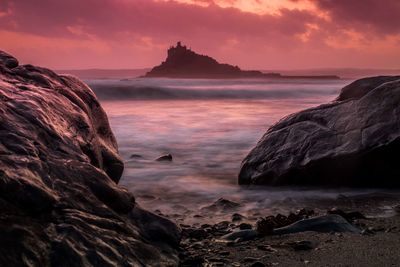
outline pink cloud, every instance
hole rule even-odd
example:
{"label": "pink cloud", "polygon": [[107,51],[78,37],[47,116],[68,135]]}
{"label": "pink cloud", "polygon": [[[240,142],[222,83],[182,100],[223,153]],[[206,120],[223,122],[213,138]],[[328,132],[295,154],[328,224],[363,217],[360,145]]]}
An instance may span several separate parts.
{"label": "pink cloud", "polygon": [[[367,64],[372,66],[379,53],[373,49],[378,43],[362,44],[364,49],[356,49],[363,38],[353,39],[358,35],[365,37],[379,33],[393,35],[387,43],[387,50],[383,56],[388,58],[388,64],[380,63],[380,67],[395,67],[389,58],[400,54],[391,46],[396,40],[397,28],[386,22],[381,14],[382,10],[370,18],[366,15],[355,14],[352,18],[350,13],[356,13],[358,5],[354,3],[347,4],[351,11],[345,10],[346,3],[359,1],[339,1],[318,0],[317,10],[282,8],[278,15],[267,14],[261,15],[242,11],[236,8],[223,8],[209,1],[199,1],[212,4],[204,6],[180,3],[172,1],[132,0],[74,0],[64,1],[42,0],[39,5],[36,1],[3,0],[0,5],[0,33],[3,48],[31,63],[47,65],[56,68],[86,68],[90,67],[109,68],[130,68],[151,66],[159,63],[165,56],[165,51],[168,46],[180,40],[202,53],[211,55],[221,61],[239,65],[245,68],[300,68],[339,65],[343,66]],[[389,12],[388,19],[395,15],[396,0],[389,0],[392,4],[392,13]],[[327,12],[332,19],[330,22],[316,12]],[[349,62],[345,59],[351,54],[355,59]],[[346,46],[338,46],[343,40],[346,40]],[[29,55],[30,49],[38,52]],[[372,0],[365,0],[369,3],[376,3]],[[385,44],[379,42],[379,47]]]}
{"label": "pink cloud", "polygon": [[320,9],[329,13],[335,24],[341,27],[350,28],[364,32],[373,31],[373,34],[383,35],[384,34],[400,34],[400,1],[396,0],[366,0],[360,1],[338,0],[316,0],[315,2]]}

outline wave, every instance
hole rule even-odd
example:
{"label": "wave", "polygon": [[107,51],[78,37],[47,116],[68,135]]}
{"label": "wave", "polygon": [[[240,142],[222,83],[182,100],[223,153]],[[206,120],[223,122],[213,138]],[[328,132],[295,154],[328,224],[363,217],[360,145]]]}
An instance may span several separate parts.
{"label": "wave", "polygon": [[334,98],[338,92],[337,88],[320,89],[312,88],[296,88],[295,86],[291,89],[283,88],[277,85],[276,89],[249,89],[245,86],[239,89],[238,88],[232,89],[228,85],[226,89],[205,87],[201,88],[196,87],[192,88],[188,87],[184,89],[178,86],[174,87],[164,87],[122,84],[104,84],[98,83],[90,84],[89,84],[99,99],[104,100],[183,100],[198,99],[202,100],[209,99],[274,99],[305,98],[317,96],[330,95]]}

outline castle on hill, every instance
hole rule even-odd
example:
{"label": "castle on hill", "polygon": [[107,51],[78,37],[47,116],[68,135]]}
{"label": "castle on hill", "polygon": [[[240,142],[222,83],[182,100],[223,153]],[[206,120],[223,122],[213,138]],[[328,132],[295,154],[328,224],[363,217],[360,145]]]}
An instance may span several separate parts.
{"label": "castle on hill", "polygon": [[197,54],[197,53],[188,48],[179,41],[178,41],[176,45],[169,48],[167,52],[167,58],[159,65],[152,68],[144,77],[155,77],[178,78],[219,78],[223,79],[230,78],[262,78],[313,79],[338,79],[339,77],[331,75],[325,76],[283,76],[278,73],[265,73],[255,70],[243,70],[236,66],[220,63],[213,58],[206,55]]}

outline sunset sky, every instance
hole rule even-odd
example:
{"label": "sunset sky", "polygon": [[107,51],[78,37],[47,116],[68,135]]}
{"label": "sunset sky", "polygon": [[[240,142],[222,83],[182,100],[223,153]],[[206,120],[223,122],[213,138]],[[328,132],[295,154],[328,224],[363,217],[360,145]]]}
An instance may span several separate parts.
{"label": "sunset sky", "polygon": [[144,68],[159,64],[166,56],[166,49],[179,40],[197,52],[209,55],[221,62],[234,64],[246,69],[297,69],[327,67],[400,68],[400,0],[214,0],[51,0],[0,0],[0,48],[14,55],[23,62],[59,69],[108,68]]}

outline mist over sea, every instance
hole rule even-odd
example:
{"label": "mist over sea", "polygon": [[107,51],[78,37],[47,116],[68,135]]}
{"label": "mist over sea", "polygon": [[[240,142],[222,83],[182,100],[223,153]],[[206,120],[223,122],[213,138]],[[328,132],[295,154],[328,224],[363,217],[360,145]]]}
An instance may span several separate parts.
{"label": "mist over sea", "polygon": [[[237,185],[237,176],[242,160],[271,125],[289,114],[311,107],[334,100],[342,87],[351,82],[350,80],[299,80],[233,79],[229,80],[185,79],[137,79],[119,80],[86,80],[100,99],[107,113],[113,130],[118,141],[120,153],[125,161],[125,171],[120,183],[132,191],[141,205],[154,211],[173,217],[179,221],[190,222],[191,218],[198,218],[210,216],[207,207],[220,198],[228,199],[241,204],[238,212],[249,217],[271,213],[291,211],[306,206],[318,209],[324,200],[334,199],[339,196],[368,193],[375,190],[363,190],[307,188],[292,188],[242,187]],[[157,157],[167,153],[173,154],[173,162],[164,162],[154,161]],[[226,219],[224,210],[215,209],[214,220]]]}

